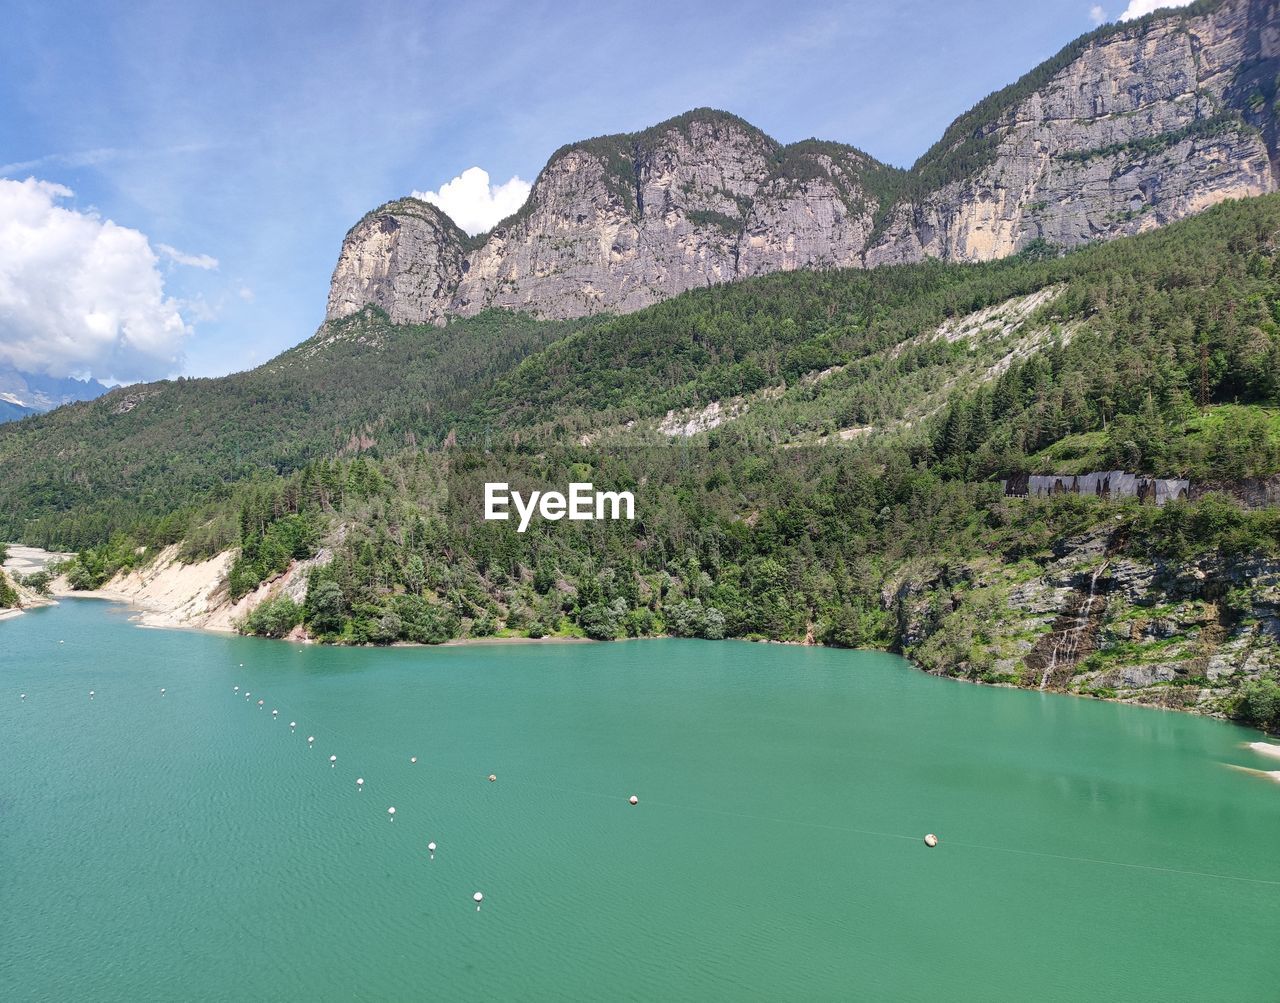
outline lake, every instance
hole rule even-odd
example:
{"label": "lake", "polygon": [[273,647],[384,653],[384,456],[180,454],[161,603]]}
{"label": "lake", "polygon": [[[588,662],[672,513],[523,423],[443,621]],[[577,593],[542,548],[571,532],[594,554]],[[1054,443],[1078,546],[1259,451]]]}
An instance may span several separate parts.
{"label": "lake", "polygon": [[926,676],[892,655],[740,642],[661,641],[346,650],[133,626],[122,606],[78,599],[0,623],[0,991],[5,1000],[767,999],[1275,999],[1280,992],[1280,785],[1227,767],[1277,768],[1240,745],[1258,734],[1214,720],[1048,694],[979,687]]}

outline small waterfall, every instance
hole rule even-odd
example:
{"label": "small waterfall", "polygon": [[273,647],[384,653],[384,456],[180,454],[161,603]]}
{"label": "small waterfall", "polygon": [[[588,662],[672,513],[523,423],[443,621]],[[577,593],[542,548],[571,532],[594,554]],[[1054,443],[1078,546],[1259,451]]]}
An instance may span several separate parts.
{"label": "small waterfall", "polygon": [[1064,663],[1073,664],[1082,639],[1089,627],[1092,611],[1097,595],[1097,582],[1110,561],[1104,560],[1090,577],[1088,596],[1077,611],[1074,623],[1062,631],[1053,643],[1048,661],[1043,672],[1039,687],[1042,691],[1046,688],[1061,655]]}

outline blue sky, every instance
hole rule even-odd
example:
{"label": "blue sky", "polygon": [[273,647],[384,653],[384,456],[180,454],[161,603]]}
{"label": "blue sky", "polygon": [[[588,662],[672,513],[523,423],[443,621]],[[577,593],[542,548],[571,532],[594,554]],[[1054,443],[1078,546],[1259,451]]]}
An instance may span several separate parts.
{"label": "blue sky", "polygon": [[[531,181],[554,148],[578,138],[638,129],[697,105],[733,110],[784,143],[812,136],[854,144],[889,162],[909,166],[959,113],[1105,19],[1120,16],[1127,0],[1097,6],[1088,0],[907,0],[897,3],[689,3],[527,2],[403,3],[392,0],[332,3],[78,3],[8,0],[0,48],[0,178],[34,181],[0,198],[0,362],[122,381],[170,375],[212,375],[251,367],[312,334],[322,319],[328,282],[345,230],[372,206],[415,190],[436,190],[472,166],[486,170],[496,185],[516,176]],[[32,286],[17,305],[3,301],[5,282]],[[106,274],[85,274],[107,259]]]}

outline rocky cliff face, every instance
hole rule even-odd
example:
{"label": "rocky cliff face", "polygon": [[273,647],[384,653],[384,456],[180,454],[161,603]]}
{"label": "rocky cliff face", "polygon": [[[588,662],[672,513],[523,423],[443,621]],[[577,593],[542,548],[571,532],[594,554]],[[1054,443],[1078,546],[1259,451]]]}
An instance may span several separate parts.
{"label": "rocky cliff face", "polygon": [[881,601],[896,614],[901,648],[929,671],[1036,689],[1071,692],[1209,713],[1224,713],[1242,684],[1280,670],[1280,561],[1258,557],[1227,562],[1216,556],[1190,562],[1143,560],[1127,554],[1113,534],[1102,530],[1059,542],[1053,559],[1041,566],[1021,567],[1002,564],[913,570],[885,590]]}
{"label": "rocky cliff face", "polygon": [[987,260],[1012,254],[1037,237],[1068,247],[1094,239],[1135,233],[1179,219],[1227,199],[1266,193],[1277,189],[1276,75],[1280,68],[1280,5],[1272,0],[1232,0],[1138,22],[1074,44],[1061,56],[975,109],[986,121],[962,118],[916,169],[922,176],[945,181],[937,189],[893,206],[881,234],[865,252],[868,265],[936,257],[964,261]]}
{"label": "rocky cliff face", "polygon": [[703,108],[636,134],[605,137],[563,148],[544,168],[522,210],[479,241],[470,241],[437,210],[409,198],[372,212],[348,234],[332,281],[328,317],[343,317],[372,302],[398,322],[437,322],[446,316],[505,306],[552,318],[635,310],[695,287],[785,269],[870,266],[933,257],[962,261],[988,260],[1014,253],[1038,238],[1063,246],[1139,232],[1192,214],[1223,200],[1280,190],[1277,108],[1280,73],[1280,0],[1211,0],[1167,15],[1104,28],[1071,44],[1060,54],[960,118],[909,173],[888,167],[851,147],[811,140],[785,148],[739,118]]}
{"label": "rocky cliff face", "polygon": [[389,204],[363,218],[347,235],[331,283],[327,306],[327,319],[348,317],[371,303],[385,311],[394,324],[442,322],[463,273],[465,234],[437,207],[411,198]]}

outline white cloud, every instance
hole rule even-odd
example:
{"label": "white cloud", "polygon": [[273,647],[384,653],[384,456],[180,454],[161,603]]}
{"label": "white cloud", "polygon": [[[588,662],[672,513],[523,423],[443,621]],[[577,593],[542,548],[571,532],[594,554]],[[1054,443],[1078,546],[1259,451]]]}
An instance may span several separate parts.
{"label": "white cloud", "polygon": [[178,264],[193,267],[204,270],[216,270],[219,265],[218,259],[206,254],[192,255],[181,251],[165,243],[157,243],[156,249]]}
{"label": "white cloud", "polygon": [[1089,14],[1090,21],[1095,25],[1099,25],[1105,22],[1107,18],[1104,8],[1101,5],[1095,4],[1090,7]]}
{"label": "white cloud", "polygon": [[1130,0],[1129,4],[1119,17],[1118,21],[1126,21],[1136,19],[1159,9],[1181,7],[1189,5],[1193,0]]}
{"label": "white cloud", "polygon": [[93,214],[66,208],[58,203],[74,194],[64,186],[31,178],[22,182],[0,178],[0,363],[51,376],[90,375],[103,380],[126,382],[169,375],[180,369],[183,342],[190,332],[176,301],[165,294],[157,258],[144,234]]}
{"label": "white cloud", "polygon": [[462,229],[470,235],[484,232],[519,209],[528,197],[532,185],[518,177],[513,177],[503,185],[491,186],[489,173],[480,167],[469,167],[460,175],[440,186],[439,191],[413,191],[412,196],[438,206]]}

